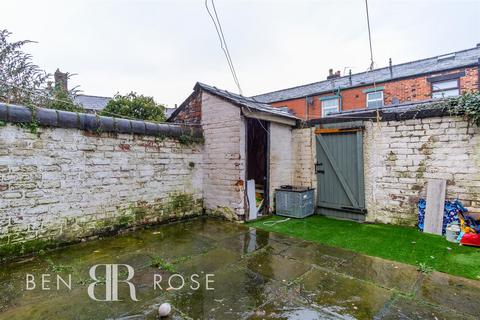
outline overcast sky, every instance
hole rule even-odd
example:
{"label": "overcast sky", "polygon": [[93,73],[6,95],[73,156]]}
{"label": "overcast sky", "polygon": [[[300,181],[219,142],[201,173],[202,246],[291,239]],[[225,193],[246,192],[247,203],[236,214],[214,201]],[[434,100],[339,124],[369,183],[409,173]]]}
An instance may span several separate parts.
{"label": "overcast sky", "polygon": [[[134,91],[153,96],[160,102],[172,107],[182,102],[190,93],[196,81],[204,82],[233,92],[237,91],[219,44],[214,27],[206,11],[203,0],[180,1],[144,0],[82,0],[42,1],[2,0],[0,12],[0,29],[5,28],[14,33],[13,40],[27,39],[39,41],[25,48],[34,56],[34,61],[44,69],[53,73],[56,68],[76,74],[72,82],[87,94],[107,96]],[[216,0],[215,3],[244,94],[248,96],[322,80],[326,77],[329,68],[342,71],[352,68],[353,73],[365,71],[369,65],[369,52],[364,0],[334,1],[262,1]],[[387,66],[389,56],[395,64],[473,47],[480,42],[480,0],[453,0],[379,1],[369,0],[375,67]]]}

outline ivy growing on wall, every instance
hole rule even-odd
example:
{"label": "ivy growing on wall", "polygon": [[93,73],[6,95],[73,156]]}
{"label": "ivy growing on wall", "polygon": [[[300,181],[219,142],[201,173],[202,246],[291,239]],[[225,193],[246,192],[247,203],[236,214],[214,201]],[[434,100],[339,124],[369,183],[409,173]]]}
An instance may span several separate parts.
{"label": "ivy growing on wall", "polygon": [[470,123],[473,123],[480,127],[480,92],[467,92],[456,98],[452,99],[449,108],[450,112],[454,115],[464,116]]}
{"label": "ivy growing on wall", "polygon": [[468,91],[457,97],[453,97],[436,101],[432,103],[425,104],[421,104],[413,108],[407,110],[406,112],[416,112],[417,115],[423,111],[430,110],[441,110],[455,116],[460,116],[464,118],[471,124],[474,124],[480,127],[480,92]]}

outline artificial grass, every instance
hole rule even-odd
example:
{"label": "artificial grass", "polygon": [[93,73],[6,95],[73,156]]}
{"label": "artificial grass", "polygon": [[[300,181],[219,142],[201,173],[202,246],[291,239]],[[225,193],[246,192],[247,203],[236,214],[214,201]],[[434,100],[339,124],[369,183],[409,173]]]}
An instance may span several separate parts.
{"label": "artificial grass", "polygon": [[368,255],[384,258],[417,266],[430,267],[435,270],[476,280],[480,280],[480,248],[462,246],[449,242],[440,236],[423,233],[415,228],[380,224],[371,224],[333,219],[317,215],[302,219],[293,219],[270,226],[263,223],[267,221],[278,221],[286,218],[274,216],[248,223],[249,226],[269,231],[276,232],[330,246],[343,248]]}

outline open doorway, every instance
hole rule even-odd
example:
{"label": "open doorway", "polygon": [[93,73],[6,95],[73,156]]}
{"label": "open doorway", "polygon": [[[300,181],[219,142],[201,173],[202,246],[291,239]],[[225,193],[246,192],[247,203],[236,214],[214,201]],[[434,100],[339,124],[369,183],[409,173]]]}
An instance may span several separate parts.
{"label": "open doorway", "polygon": [[257,119],[250,118],[246,118],[246,154],[247,161],[246,165],[247,187],[248,188],[250,180],[254,180],[255,190],[254,195],[255,201],[251,201],[250,200],[253,196],[253,190],[247,190],[247,199],[249,208],[252,208],[252,202],[258,210],[259,215],[268,213],[269,208],[268,175],[268,163],[269,141],[269,122]]}

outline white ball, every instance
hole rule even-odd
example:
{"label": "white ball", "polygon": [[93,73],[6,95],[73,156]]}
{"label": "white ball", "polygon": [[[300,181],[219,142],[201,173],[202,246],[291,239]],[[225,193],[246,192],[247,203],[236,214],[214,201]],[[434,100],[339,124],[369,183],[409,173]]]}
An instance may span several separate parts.
{"label": "white ball", "polygon": [[159,306],[158,313],[160,317],[165,317],[169,315],[171,311],[171,305],[168,303],[163,303]]}

